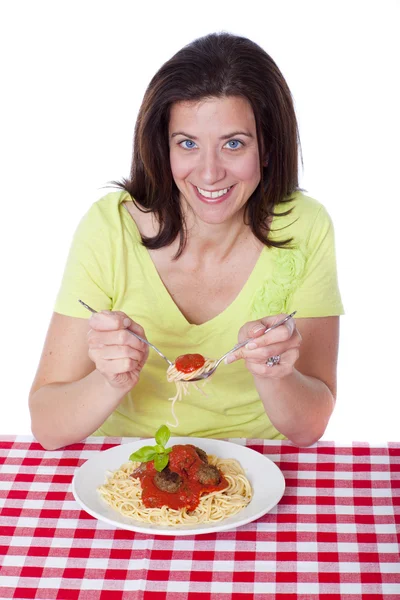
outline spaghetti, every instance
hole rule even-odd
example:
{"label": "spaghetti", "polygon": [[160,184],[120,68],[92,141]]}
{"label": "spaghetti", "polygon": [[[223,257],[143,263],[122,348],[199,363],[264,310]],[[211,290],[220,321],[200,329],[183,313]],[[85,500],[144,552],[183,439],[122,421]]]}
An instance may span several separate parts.
{"label": "spaghetti", "polygon": [[191,511],[186,508],[172,509],[165,505],[157,508],[147,508],[144,504],[142,498],[142,488],[139,478],[131,476],[141,463],[131,461],[123,464],[117,471],[110,473],[106,483],[97,489],[106,503],[124,516],[143,523],[149,523],[162,526],[196,525],[202,523],[215,523],[234,515],[248,505],[252,497],[252,489],[239,462],[233,459],[221,459],[209,454],[208,464],[217,467],[222,473],[228,484],[226,488],[221,491],[216,491],[202,495],[196,508]]}
{"label": "spaghetti", "polygon": [[[183,396],[189,394],[189,384],[195,387],[201,394],[205,395],[201,388],[197,384],[197,382],[191,381],[205,373],[209,372],[214,366],[217,360],[205,358],[200,355],[183,355],[177,358],[174,364],[168,367],[167,374],[167,381],[176,383],[176,395],[168,400],[172,401],[171,411],[172,415],[175,420],[175,424],[169,423],[166,424],[172,427],[177,427],[179,423],[175,411],[175,403],[182,400]],[[202,361],[197,359],[185,362],[181,360],[187,357],[201,357]],[[205,385],[207,380],[203,380]]]}

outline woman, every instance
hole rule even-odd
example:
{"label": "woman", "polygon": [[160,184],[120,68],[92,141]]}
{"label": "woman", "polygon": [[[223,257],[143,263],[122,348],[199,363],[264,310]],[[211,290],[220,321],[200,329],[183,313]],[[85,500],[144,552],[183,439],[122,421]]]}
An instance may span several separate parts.
{"label": "woman", "polygon": [[[232,364],[220,366],[201,393],[194,388],[175,409],[179,423],[172,434],[214,437],[287,438],[299,446],[311,445],[322,436],[335,404],[339,317],[343,310],[337,283],[332,223],[323,207],[298,189],[298,130],[290,92],[277,66],[261,48],[247,39],[224,33],[208,35],[186,46],[160,68],[146,91],[136,124],[131,177],[118,186],[123,190],[109,194],[92,206],[76,231],[37,373],[29,396],[33,433],[45,448],[52,449],[76,442],[94,433],[99,435],[152,437],[160,425],[171,420],[171,401],[175,387],[166,380],[166,362],[126,330],[130,329],[158,346],[171,360],[184,353],[197,353],[216,359],[238,342],[254,336],[255,341],[232,355]],[[265,329],[296,309],[297,316],[264,335]],[[78,297],[99,312],[90,318]]]}

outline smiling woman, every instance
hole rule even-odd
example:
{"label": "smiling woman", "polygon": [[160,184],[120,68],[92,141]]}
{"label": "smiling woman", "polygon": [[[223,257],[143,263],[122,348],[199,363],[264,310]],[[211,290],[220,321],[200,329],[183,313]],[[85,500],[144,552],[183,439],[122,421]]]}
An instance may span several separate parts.
{"label": "smiling woman", "polygon": [[249,102],[242,97],[222,97],[190,102],[182,102],[174,104],[171,109],[169,126],[170,146],[170,161],[173,178],[182,198],[182,209],[188,227],[192,227],[196,222],[234,224],[243,222],[243,217],[248,200],[256,189],[260,180],[260,170],[255,117]]}
{"label": "smiling woman", "polygon": [[[253,339],[231,355],[233,363],[218,369],[207,386],[206,396],[193,388],[180,405],[175,434],[208,437],[287,438],[299,445],[310,445],[323,434],[333,409],[336,390],[336,365],[338,342],[338,317],[343,310],[337,283],[333,225],[322,204],[304,194],[298,187],[298,129],[290,91],[274,60],[259,46],[246,38],[224,33],[205,36],[184,47],[159,69],[146,90],[136,124],[130,177],[114,184],[119,189],[93,204],[80,223],[74,237],[38,371],[30,395],[33,434],[46,448],[55,448],[81,440],[89,434],[149,437],[170,415],[171,382],[167,381],[164,362],[126,329],[152,341],[167,356],[174,357],[189,353],[218,358],[239,342]],[[77,298],[82,298],[98,312],[89,319]],[[296,317],[264,334],[265,330],[296,310]]]}

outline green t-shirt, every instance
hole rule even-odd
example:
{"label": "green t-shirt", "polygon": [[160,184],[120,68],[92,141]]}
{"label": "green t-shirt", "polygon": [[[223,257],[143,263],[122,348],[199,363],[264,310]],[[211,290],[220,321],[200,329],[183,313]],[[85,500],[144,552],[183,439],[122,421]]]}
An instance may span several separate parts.
{"label": "green t-shirt", "polygon": [[[126,193],[117,192],[109,194],[93,204],[81,221],[73,239],[55,309],[59,314],[88,319],[89,313],[78,302],[79,297],[96,310],[121,310],[144,328],[147,338],[171,360],[184,353],[199,353],[210,358],[217,358],[236,345],[239,328],[248,321],[276,314],[297,311],[296,318],[329,316],[343,314],[343,309],[337,282],[333,227],[329,216],[321,204],[299,192],[293,195],[294,201],[277,208],[282,212],[293,206],[292,214],[274,219],[272,225],[274,239],[293,238],[294,249],[280,249],[264,247],[253,270],[238,296],[222,313],[200,325],[190,324],[179,310],[164,285],[146,248],[142,245],[138,227],[122,202],[132,201]],[[172,430],[173,435],[224,438],[238,437],[276,439],[285,438],[271,424],[255,388],[252,376],[246,369],[243,360],[229,365],[222,364],[200,393],[194,388],[174,408],[180,424]],[[97,435],[153,437],[160,424],[172,422],[170,398],[175,395],[175,384],[166,382],[166,362],[150,348],[149,357],[141,373],[139,382],[97,431]]]}

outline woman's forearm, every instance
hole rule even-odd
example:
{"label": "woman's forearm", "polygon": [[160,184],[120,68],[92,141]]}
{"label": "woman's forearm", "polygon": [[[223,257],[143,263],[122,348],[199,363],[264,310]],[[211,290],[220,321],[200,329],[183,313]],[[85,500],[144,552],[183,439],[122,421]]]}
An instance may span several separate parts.
{"label": "woman's forearm", "polygon": [[65,383],[54,383],[43,386],[31,394],[29,402],[31,418],[32,433],[45,449],[52,450],[80,441],[90,435],[100,426],[119,404],[127,391],[111,386],[98,370],[94,370],[84,378],[75,382]]}
{"label": "woman's forearm", "polygon": [[254,377],[257,390],[264,405],[267,414],[275,428],[295,444],[299,446],[309,446],[316,442],[323,435],[334,407],[335,400],[328,386],[320,380],[303,374],[295,369],[292,374],[280,379],[268,379]]}

